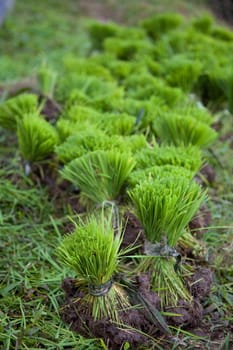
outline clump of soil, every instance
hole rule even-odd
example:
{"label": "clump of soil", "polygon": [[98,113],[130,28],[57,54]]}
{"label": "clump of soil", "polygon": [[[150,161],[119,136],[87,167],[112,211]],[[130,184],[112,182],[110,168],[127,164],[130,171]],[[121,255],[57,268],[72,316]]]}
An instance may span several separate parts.
{"label": "clump of soil", "polygon": [[[69,324],[73,330],[86,337],[102,337],[110,349],[120,349],[122,345],[126,342],[130,343],[132,349],[137,349],[139,345],[145,344],[149,344],[151,337],[157,337],[165,334],[169,340],[170,336],[166,332],[159,323],[151,320],[150,310],[143,308],[133,308],[124,312],[118,313],[125,327],[120,328],[113,324],[108,319],[94,320],[87,311],[87,304],[81,302],[85,295],[76,287],[74,279],[68,278],[63,281],[62,286],[65,293],[65,304],[61,311],[62,320]],[[169,325],[189,327],[196,327],[201,321],[203,317],[203,309],[201,302],[209,293],[212,280],[212,274],[209,269],[203,268],[197,270],[187,281],[187,286],[193,296],[193,301],[190,303],[181,299],[176,307],[168,307],[164,310],[177,315],[166,317],[166,321]],[[148,274],[143,274],[136,277],[133,284],[134,288],[129,291],[129,295],[132,305],[139,304],[138,296],[146,300],[151,307],[160,310],[160,300],[157,294],[150,289],[150,278]],[[145,334],[150,335],[147,338]]]}
{"label": "clump of soil", "polygon": [[168,324],[176,326],[189,326],[193,327],[197,326],[200,322],[203,316],[203,308],[199,300],[198,299],[194,299],[192,303],[189,302],[184,300],[180,300],[177,306],[171,307],[167,307],[165,311],[166,311],[175,315],[167,317]]}
{"label": "clump of soil", "polygon": [[61,112],[61,107],[57,102],[52,99],[48,97],[45,97],[41,95],[39,95],[39,101],[42,102],[43,100],[43,106],[41,112],[42,115],[44,115],[46,120],[52,124],[54,124],[58,118]]}
{"label": "clump of soil", "polygon": [[211,213],[209,209],[204,205],[205,206],[202,206],[195,217],[191,220],[189,224],[189,228],[191,229],[192,233],[194,233],[197,238],[201,238],[204,232],[205,232],[205,228],[206,228],[210,225],[211,221]]}
{"label": "clump of soil", "polygon": [[66,295],[66,302],[61,312],[63,321],[71,325],[73,330],[86,337],[90,337],[103,338],[108,346],[109,349],[116,350],[120,349],[125,342],[129,342],[134,349],[140,344],[148,343],[148,338],[134,330],[127,330],[127,327],[138,329],[148,328],[148,322],[140,311],[139,309],[133,308],[119,314],[120,319],[125,326],[125,328],[120,328],[116,325],[110,322],[108,319],[104,318],[100,320],[94,320],[85,309],[86,304],[80,302],[84,298],[83,292],[82,294],[75,285],[75,280],[68,278],[62,282],[62,287]]}
{"label": "clump of soil", "polygon": [[200,174],[195,176],[195,181],[204,187],[206,187],[210,184],[214,183],[216,177],[216,173],[214,169],[211,165],[207,164],[206,164],[201,168],[200,173]]}
{"label": "clump of soil", "polygon": [[168,323],[177,326],[182,326],[197,327],[202,320],[204,314],[203,307],[201,303],[209,294],[213,279],[213,275],[210,269],[206,268],[198,268],[192,275],[186,278],[186,286],[190,292],[194,300],[191,303],[187,301],[181,300],[179,301],[177,306],[171,307],[167,307],[166,311],[176,314],[167,318]]}
{"label": "clump of soil", "polygon": [[213,280],[213,275],[211,270],[207,268],[196,268],[196,269],[195,273],[188,278],[188,284],[190,291],[194,298],[195,298],[201,301],[206,297],[209,295],[211,287]]}
{"label": "clump of soil", "polygon": [[210,184],[214,182],[216,177],[216,173],[213,167],[209,164],[205,164],[201,169],[200,173],[201,173],[209,184]]}

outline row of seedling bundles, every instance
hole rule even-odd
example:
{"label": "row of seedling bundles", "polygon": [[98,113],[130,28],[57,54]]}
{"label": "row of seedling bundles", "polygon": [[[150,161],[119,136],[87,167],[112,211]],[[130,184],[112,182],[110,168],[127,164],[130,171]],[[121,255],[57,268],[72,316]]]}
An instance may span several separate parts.
{"label": "row of seedling bundles", "polygon": [[[210,146],[218,135],[210,126],[216,119],[205,106],[213,106],[215,112],[226,106],[231,112],[231,74],[224,71],[223,79],[219,79],[223,71],[219,68],[226,58],[225,54],[232,52],[233,40],[230,32],[215,25],[211,18],[205,17],[186,24],[181,16],[160,15],[144,21],[138,28],[127,28],[111,23],[89,23],[88,28],[92,45],[88,58],[66,57],[59,75],[46,65],[40,68],[37,75],[37,93],[22,93],[8,99],[0,105],[0,125],[16,133],[20,154],[26,174],[31,177],[36,166],[42,174],[46,166],[53,172],[53,181],[57,187],[62,179],[68,181],[67,196],[73,188],[77,193],[77,200],[85,207],[85,215],[73,222],[75,229],[66,236],[56,251],[58,259],[74,271],[76,278],[64,280],[63,285],[66,295],[66,302],[62,310],[62,318],[72,325],[73,329],[86,336],[103,337],[114,349],[127,342],[135,346],[150,341],[162,333],[172,336],[169,325],[184,326],[197,324],[202,318],[202,299],[210,292],[211,272],[199,266],[200,251],[205,256],[203,245],[190,231],[189,223],[207,200],[207,191],[197,181],[197,176],[204,162],[202,150]],[[125,244],[128,223],[122,218],[129,210],[141,226],[130,245]],[[46,106],[52,102],[57,108],[53,118],[47,113]],[[185,249],[191,250],[195,259],[185,260]],[[211,64],[216,70],[209,70]]]}

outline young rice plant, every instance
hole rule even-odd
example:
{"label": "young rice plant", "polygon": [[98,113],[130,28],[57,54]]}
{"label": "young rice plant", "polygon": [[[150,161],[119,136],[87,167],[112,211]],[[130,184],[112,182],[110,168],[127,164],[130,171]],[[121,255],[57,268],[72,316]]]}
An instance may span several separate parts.
{"label": "young rice plant", "polygon": [[182,176],[168,176],[162,177],[150,180],[145,181],[136,186],[129,194],[136,208],[136,212],[145,230],[146,239],[145,248],[146,256],[141,261],[139,265],[139,271],[144,271],[151,270],[151,278],[152,288],[157,291],[161,299],[162,306],[170,304],[176,305],[179,299],[191,300],[191,298],[180,277],[174,269],[174,257],[177,257],[177,253],[174,248],[189,222],[192,218],[205,198],[205,192],[203,192],[198,184]]}
{"label": "young rice plant", "polygon": [[[76,275],[76,282],[77,288],[84,293],[84,297],[77,300],[81,305],[78,309],[83,310],[92,316],[95,320],[99,319],[106,318],[119,323],[120,321],[119,312],[130,307],[129,301],[126,293],[121,285],[114,281],[114,275],[120,271],[121,255],[127,251],[121,252],[120,248],[122,240],[122,234],[115,235],[112,226],[112,216],[106,217],[103,212],[98,219],[94,216],[90,217],[86,224],[82,222],[75,225],[75,229],[73,233],[65,237],[56,252],[61,262],[75,271]],[[82,304],[85,306],[82,309]]]}

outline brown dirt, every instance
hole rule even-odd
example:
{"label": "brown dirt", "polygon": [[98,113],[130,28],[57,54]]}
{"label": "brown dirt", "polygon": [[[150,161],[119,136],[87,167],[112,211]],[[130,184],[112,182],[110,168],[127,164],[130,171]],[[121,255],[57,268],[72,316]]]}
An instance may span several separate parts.
{"label": "brown dirt", "polygon": [[204,204],[198,212],[196,216],[193,218],[189,224],[189,228],[190,228],[192,232],[197,238],[201,238],[202,236],[205,232],[206,231],[205,228],[207,228],[211,223],[212,218],[211,217],[211,212]]}
{"label": "brown dirt", "polygon": [[[150,312],[143,308],[127,310],[127,312],[121,312],[120,317],[125,327],[132,327],[139,330],[139,333],[135,330],[131,331],[120,328],[113,324],[107,319],[95,321],[87,312],[87,306],[79,301],[84,299],[84,295],[75,285],[75,280],[68,278],[63,281],[62,286],[65,293],[65,304],[61,311],[62,320],[69,324],[73,330],[86,337],[101,337],[108,345],[108,349],[120,349],[124,342],[129,342],[132,349],[137,349],[139,345],[148,344],[150,341],[142,332],[156,338],[162,335],[165,336],[163,330],[159,324],[151,321]],[[202,304],[201,303],[210,291],[210,287],[212,282],[212,274],[209,269],[203,268],[197,270],[192,277],[187,280],[187,285],[194,298],[192,303],[186,302],[181,300],[176,307],[167,307],[165,311],[180,315],[166,317],[166,321],[169,325],[176,326],[181,326],[190,329],[196,327],[202,321],[204,313]],[[136,305],[139,303],[138,294],[150,305],[158,310],[160,309],[160,300],[157,294],[150,290],[149,274],[143,274],[136,277],[131,289],[129,290],[129,294],[132,305]],[[169,342],[170,336],[166,335]]]}
{"label": "brown dirt", "polygon": [[[108,349],[116,350],[120,349],[125,342],[129,342],[135,350],[139,344],[148,343],[148,338],[145,336],[135,331],[123,329],[116,326],[107,319],[97,320],[96,321],[90,316],[82,303],[78,303],[74,300],[78,298],[82,300],[84,296],[75,286],[75,281],[72,279],[65,279],[63,282],[62,287],[66,295],[66,302],[61,313],[63,321],[71,325],[71,329],[86,337],[90,337],[103,338],[108,345]],[[131,309],[124,312],[118,313],[124,325],[132,328],[141,329],[148,328],[148,322],[145,317],[144,314],[137,309]]]}
{"label": "brown dirt", "polygon": [[[56,213],[59,217],[60,215],[64,216],[64,211],[66,214],[68,208],[72,209],[68,211],[77,214],[82,213],[86,211],[85,207],[81,203],[79,197],[79,191],[75,190],[74,189],[72,184],[65,180],[59,179],[56,164],[55,167],[52,161],[44,163],[32,165],[32,170],[30,176],[34,183],[46,187],[48,192],[49,200],[55,202],[55,207]],[[70,232],[73,227],[72,223],[68,223],[65,227],[65,232],[69,231]]]}
{"label": "brown dirt", "polygon": [[61,107],[57,102],[52,99],[48,97],[45,97],[41,95],[39,95],[39,102],[42,102],[43,100],[43,107],[41,111],[41,114],[44,115],[46,120],[53,124],[56,122],[61,112]]}
{"label": "brown dirt", "polygon": [[201,301],[209,295],[211,287],[213,280],[213,274],[210,269],[206,268],[196,268],[196,270],[194,274],[188,279],[188,286],[193,297]]}
{"label": "brown dirt", "polygon": [[125,248],[131,245],[136,247],[130,252],[134,255],[136,251],[141,252],[142,250],[142,246],[144,242],[144,239],[143,228],[140,222],[135,216],[135,215],[128,211],[128,212],[124,213],[123,220],[124,235],[123,240],[121,247],[121,248]]}
{"label": "brown dirt", "polygon": [[209,164],[205,164],[201,169],[200,171],[200,175],[196,175],[195,178],[195,179],[198,183],[204,187],[206,187],[210,184],[211,184],[215,181],[216,175],[214,168],[210,165]]}
{"label": "brown dirt", "polygon": [[182,326],[182,327],[186,326],[195,327],[201,322],[203,315],[203,308],[201,304],[198,299],[194,299],[192,303],[182,300],[178,303],[178,306],[174,307],[167,307],[165,311],[172,313],[177,315],[173,316],[167,317],[167,320],[169,325],[178,326]]}
{"label": "brown dirt", "polygon": [[225,141],[229,142],[230,149],[231,147],[233,150],[233,132],[231,131],[228,132],[222,136],[220,138],[221,141]]}

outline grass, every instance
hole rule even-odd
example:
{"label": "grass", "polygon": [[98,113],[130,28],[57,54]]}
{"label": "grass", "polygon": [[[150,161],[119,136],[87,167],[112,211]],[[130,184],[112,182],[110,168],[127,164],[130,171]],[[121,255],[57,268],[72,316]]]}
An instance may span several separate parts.
{"label": "grass", "polygon": [[[27,189],[33,185],[17,169],[17,173],[22,176],[21,186],[24,182],[25,189],[19,189],[11,183],[3,180],[1,175],[1,195],[5,191],[1,198],[1,242],[0,246],[1,254],[1,266],[0,307],[1,311],[0,344],[3,349],[36,349],[42,347],[49,349],[63,349],[69,347],[76,349],[98,349],[100,343],[96,340],[86,340],[70,331],[61,321],[59,314],[59,304],[63,298],[60,285],[63,278],[69,274],[65,268],[58,265],[54,256],[54,250],[60,242],[63,231],[59,232],[67,219],[53,218],[53,205],[49,202],[46,192],[42,188]],[[12,169],[9,166],[7,175],[5,167],[5,175],[9,176]],[[12,208],[13,197],[15,202]]]}
{"label": "grass", "polygon": [[[107,349],[101,340],[93,339],[85,339],[71,331],[60,319],[59,310],[63,297],[60,285],[63,278],[71,275],[69,271],[59,265],[53,251],[61,241],[68,219],[66,215],[63,219],[54,209],[52,200],[48,195],[47,190],[34,186],[22,171],[14,137],[1,129],[0,136],[1,169],[0,174],[0,314],[0,348],[8,350],[18,349],[22,350],[46,348],[50,350],[61,349]],[[59,69],[63,56],[71,53],[82,56],[88,51],[89,45],[84,27],[84,21],[80,18],[80,14],[94,12],[93,0],[85,10],[85,1],[72,1],[68,2],[51,0],[34,1],[17,1],[15,10],[0,32],[0,81],[2,82],[34,74],[38,67],[43,66],[44,62]],[[232,175],[233,171],[232,159],[233,153],[228,141],[216,141],[211,147],[215,157],[207,149],[206,156],[216,169],[217,177],[209,193],[212,199],[210,206],[212,217],[212,225],[204,235],[209,252],[211,266],[215,273],[215,279],[211,297],[205,301],[205,306],[219,313],[219,317],[212,326],[212,333],[220,328],[221,338],[217,343],[210,339],[210,331],[205,340],[191,336],[188,332],[182,336],[187,349],[211,349],[215,346],[219,348],[230,349],[233,341],[230,326],[232,322],[233,298],[232,287],[233,215],[232,211],[233,197]],[[171,2],[166,0],[122,1],[115,2],[106,0],[101,2],[100,14],[106,4],[110,17],[124,23],[134,24],[138,18],[145,17],[155,11],[178,10],[186,15],[199,13],[205,1],[190,1],[178,0]],[[233,123],[229,117],[224,117],[221,135],[233,129]],[[206,318],[206,323],[211,322],[210,313]]]}

